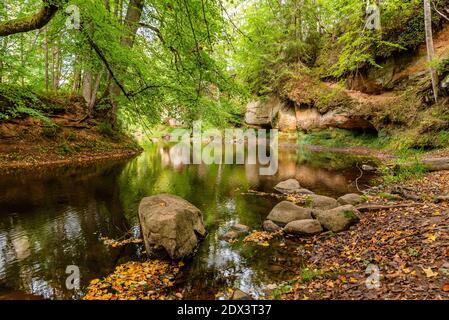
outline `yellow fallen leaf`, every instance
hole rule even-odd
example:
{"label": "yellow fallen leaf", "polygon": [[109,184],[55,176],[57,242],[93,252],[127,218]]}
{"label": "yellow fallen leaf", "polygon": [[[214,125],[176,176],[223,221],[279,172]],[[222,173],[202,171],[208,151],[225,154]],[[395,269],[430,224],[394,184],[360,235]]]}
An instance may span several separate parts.
{"label": "yellow fallen leaf", "polygon": [[435,242],[437,238],[438,237],[434,234],[428,234],[427,236],[427,240],[429,240],[431,242]]}
{"label": "yellow fallen leaf", "polygon": [[433,271],[432,268],[428,267],[430,268],[422,268],[427,278],[429,278],[434,277],[438,275],[438,273]]}

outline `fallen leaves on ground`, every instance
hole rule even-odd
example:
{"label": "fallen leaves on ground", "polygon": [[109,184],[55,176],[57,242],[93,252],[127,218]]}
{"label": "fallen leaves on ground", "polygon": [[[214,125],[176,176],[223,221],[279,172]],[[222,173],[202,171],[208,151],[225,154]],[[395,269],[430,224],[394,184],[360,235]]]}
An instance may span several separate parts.
{"label": "fallen leaves on ground", "polygon": [[[306,281],[300,274],[293,280],[295,284],[289,292],[281,296],[286,299],[449,299],[449,202],[434,203],[433,199],[437,196],[449,194],[449,171],[428,173],[425,178],[418,181],[410,181],[402,184],[422,197],[423,201],[411,202],[407,200],[390,200],[375,196],[369,196],[369,204],[401,204],[414,203],[410,207],[386,209],[367,212],[362,214],[360,223],[352,227],[349,231],[336,234],[323,234],[310,238],[300,240],[302,245],[298,250],[298,254],[305,258],[305,264],[311,269],[320,271]],[[386,186],[382,192],[389,192],[393,186]],[[369,266],[375,266],[380,273],[376,273]]]}
{"label": "fallen leaves on ground", "polygon": [[182,299],[182,293],[173,292],[174,279],[184,264],[182,262],[178,263],[172,263],[156,260],[145,262],[131,262],[118,266],[113,273],[101,280],[95,279],[91,281],[83,300],[169,300]]}
{"label": "fallen leaves on ground", "polygon": [[141,239],[133,238],[122,240],[118,240],[110,239],[106,237],[100,237],[100,240],[107,246],[109,246],[113,248],[117,248],[125,246],[131,244],[139,244],[143,243],[143,240]]}
{"label": "fallen leaves on ground", "polygon": [[255,231],[250,234],[244,238],[243,242],[252,242],[257,244],[261,246],[267,247],[270,246],[269,241],[273,239],[274,237],[278,236],[282,233],[282,229],[281,231],[270,233],[271,232],[261,231]]}

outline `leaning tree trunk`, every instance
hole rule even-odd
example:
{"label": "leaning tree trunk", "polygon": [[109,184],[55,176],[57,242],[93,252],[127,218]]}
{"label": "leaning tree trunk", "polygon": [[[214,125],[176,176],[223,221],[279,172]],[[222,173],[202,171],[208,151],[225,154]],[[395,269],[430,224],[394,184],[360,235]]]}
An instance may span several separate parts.
{"label": "leaning tree trunk", "polygon": [[427,57],[429,64],[429,70],[431,75],[433,94],[436,103],[438,100],[438,78],[437,73],[435,69],[432,65],[432,63],[435,53],[433,41],[432,28],[431,9],[430,4],[430,0],[424,0],[425,27],[426,38],[427,52]]}
{"label": "leaning tree trunk", "polygon": [[[139,27],[139,24],[142,14],[145,0],[130,0],[124,23],[126,35],[122,38],[121,42],[122,46],[126,47],[131,48],[133,47],[136,34]],[[110,96],[112,108],[111,113],[111,121],[114,126],[116,124],[118,107],[117,97],[121,94],[121,89],[117,83],[113,83],[110,88]]]}

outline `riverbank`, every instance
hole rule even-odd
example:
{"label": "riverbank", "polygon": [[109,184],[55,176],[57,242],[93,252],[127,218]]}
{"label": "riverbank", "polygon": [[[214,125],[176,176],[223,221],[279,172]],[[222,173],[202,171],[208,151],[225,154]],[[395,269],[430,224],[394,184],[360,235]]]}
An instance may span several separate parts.
{"label": "riverbank", "polygon": [[0,173],[5,173],[16,170],[26,170],[44,167],[61,166],[69,165],[78,167],[109,160],[117,160],[130,158],[140,153],[142,149],[131,137],[111,129],[106,129],[92,121],[81,124],[69,124],[67,119],[55,119],[53,126],[42,126],[38,120],[28,118],[20,120],[0,123]]}
{"label": "riverbank", "polygon": [[426,173],[422,179],[415,179],[372,189],[368,194],[369,204],[382,205],[384,209],[369,210],[362,213],[360,223],[352,227],[349,231],[337,234],[323,234],[311,238],[301,239],[301,246],[296,253],[304,258],[307,269],[301,270],[296,278],[280,289],[283,299],[441,299],[449,299],[449,204],[447,196],[449,195],[449,171]]}

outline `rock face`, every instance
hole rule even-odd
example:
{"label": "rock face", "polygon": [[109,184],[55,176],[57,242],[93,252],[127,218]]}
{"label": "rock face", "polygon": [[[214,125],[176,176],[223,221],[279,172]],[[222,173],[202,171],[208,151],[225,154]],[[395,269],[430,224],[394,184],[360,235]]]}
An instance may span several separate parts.
{"label": "rock face", "polygon": [[294,193],[300,189],[301,187],[298,181],[294,179],[291,179],[284,181],[277,184],[274,188],[277,191],[284,194],[290,194]]}
{"label": "rock face", "polygon": [[265,220],[263,224],[263,229],[268,232],[276,232],[282,229],[282,228],[272,221],[270,220]]}
{"label": "rock face", "polygon": [[296,113],[294,108],[289,108],[288,106],[282,105],[279,110],[278,115],[278,122],[276,127],[281,131],[284,132],[293,132],[297,130],[297,124]]}
{"label": "rock face", "polygon": [[245,116],[245,122],[247,125],[259,127],[272,127],[274,119],[283,105],[281,101],[277,98],[274,97],[265,102],[263,101],[256,101],[250,102],[247,106]]}
{"label": "rock face", "polygon": [[299,235],[311,235],[320,233],[324,230],[323,229],[319,221],[311,219],[307,219],[309,220],[303,220],[295,221],[291,222],[285,226],[284,231],[284,232],[288,234]]}
{"label": "rock face", "polygon": [[181,259],[192,255],[202,237],[206,236],[206,231],[204,225],[201,211],[189,202],[177,196],[166,194],[162,194],[144,198],[141,202],[139,208],[139,217],[147,254],[151,256],[168,256],[173,259]]}
{"label": "rock face", "polygon": [[320,211],[315,213],[317,219],[325,229],[335,232],[340,232],[348,229],[352,225],[358,222],[360,219],[359,217],[360,213],[354,206],[350,205],[340,207],[325,211]]}
{"label": "rock face", "polygon": [[361,196],[357,194],[347,194],[337,199],[338,203],[342,205],[353,205],[355,206],[365,202],[365,199]]}
{"label": "rock face", "polygon": [[309,195],[307,198],[307,206],[313,209],[322,210],[327,210],[335,208],[339,206],[338,202],[334,199],[329,197],[318,195]]}
{"label": "rock face", "polygon": [[292,203],[287,201],[283,201],[274,207],[266,219],[272,221],[280,226],[284,226],[289,223],[293,221],[299,220],[312,219],[312,210],[300,207]]}
{"label": "rock face", "polygon": [[374,129],[373,125],[368,121],[363,118],[364,117],[349,114],[349,112],[345,113],[342,112],[330,111],[324,114],[320,114],[318,110],[314,108],[308,109],[296,109],[297,127],[301,130],[307,132],[314,129],[320,129],[337,128],[351,130],[359,130]]}

